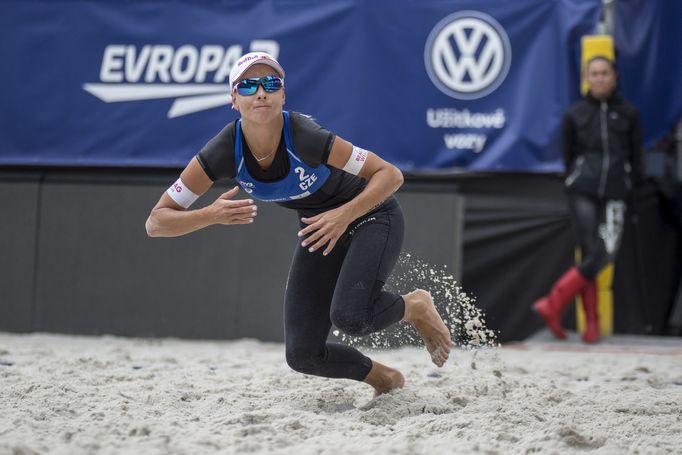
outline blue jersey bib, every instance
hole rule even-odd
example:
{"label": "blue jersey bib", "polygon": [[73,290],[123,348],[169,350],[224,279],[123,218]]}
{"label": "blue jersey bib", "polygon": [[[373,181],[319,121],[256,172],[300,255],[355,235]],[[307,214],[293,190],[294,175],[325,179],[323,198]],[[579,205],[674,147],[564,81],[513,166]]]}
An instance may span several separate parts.
{"label": "blue jersey bib", "polygon": [[235,163],[237,163],[237,172],[236,179],[239,185],[251,196],[261,201],[278,202],[303,198],[317,191],[326,181],[330,175],[330,170],[324,163],[314,168],[307,165],[296,154],[291,136],[289,116],[288,111],[283,111],[285,147],[289,156],[290,165],[288,174],[283,178],[274,182],[265,182],[254,179],[249,173],[244,160],[242,143],[241,118],[236,122],[235,153]]}

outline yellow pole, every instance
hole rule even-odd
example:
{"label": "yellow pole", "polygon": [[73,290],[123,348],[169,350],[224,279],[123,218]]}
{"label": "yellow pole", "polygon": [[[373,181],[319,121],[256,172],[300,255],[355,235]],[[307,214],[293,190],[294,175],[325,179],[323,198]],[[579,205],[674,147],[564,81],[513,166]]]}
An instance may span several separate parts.
{"label": "yellow pole", "polygon": [[[614,268],[614,263],[609,263],[605,268],[601,270],[596,279],[597,283],[597,308],[599,316],[599,331],[601,335],[609,336],[613,334],[613,323],[614,311],[612,287]],[[576,296],[576,316],[577,330],[580,334],[584,333],[586,326],[584,310],[582,306],[582,296]]]}

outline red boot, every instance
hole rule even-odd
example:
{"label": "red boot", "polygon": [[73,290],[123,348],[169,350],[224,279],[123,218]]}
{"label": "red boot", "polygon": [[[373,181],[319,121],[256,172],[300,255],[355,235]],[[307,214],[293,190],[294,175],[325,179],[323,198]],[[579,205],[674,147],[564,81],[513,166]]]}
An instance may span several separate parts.
{"label": "red boot", "polygon": [[568,305],[576,295],[584,289],[588,282],[579,272],[576,267],[572,267],[556,281],[548,295],[540,299],[533,304],[533,309],[542,317],[546,324],[556,337],[563,339],[567,337],[561,325],[561,314],[566,305]]}
{"label": "red boot", "polygon": [[599,341],[599,324],[597,306],[597,287],[595,281],[593,281],[588,283],[583,291],[582,296],[586,322],[586,329],[582,337],[582,340],[587,343],[593,343]]}

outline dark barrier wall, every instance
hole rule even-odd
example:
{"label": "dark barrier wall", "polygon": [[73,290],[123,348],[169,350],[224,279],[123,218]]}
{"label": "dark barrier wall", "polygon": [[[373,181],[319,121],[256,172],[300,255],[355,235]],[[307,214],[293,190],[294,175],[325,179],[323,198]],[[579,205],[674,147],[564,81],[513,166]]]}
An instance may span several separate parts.
{"label": "dark barrier wall", "polygon": [[3,200],[3,213],[0,219],[0,329],[22,332],[34,330],[32,321],[36,268],[38,205],[40,187],[37,183],[40,174],[23,174],[21,179],[14,181],[7,178],[0,180],[0,195]]}
{"label": "dark barrier wall", "polygon": [[625,331],[632,327],[637,328],[637,333],[668,333],[682,335],[682,321],[672,322],[676,295],[682,276],[682,228],[671,204],[652,181],[637,191],[632,207],[633,216],[628,217],[623,242],[614,273],[614,300],[618,306],[620,302],[628,302],[630,311],[616,311],[614,315],[614,331]]}
{"label": "dark barrier wall", "polygon": [[523,339],[541,327],[540,321],[530,310],[531,303],[547,292],[556,278],[572,263],[573,239],[562,182],[555,177],[531,174],[525,175],[498,174],[493,176],[462,176],[459,180],[459,187],[466,200],[463,283],[466,289],[471,291],[488,314],[487,323],[499,332],[502,339]]}
{"label": "dark barrier wall", "polygon": [[[132,336],[172,336],[196,338],[226,338],[255,337],[265,340],[283,340],[282,300],[292,252],[297,246],[298,223],[295,214],[271,204],[260,204],[256,222],[249,226],[215,226],[178,238],[147,238],[144,226],[149,211],[176,175],[119,176],[107,174],[85,178],[79,173],[50,172],[0,178],[0,193],[8,202],[0,229],[0,274],[0,329],[21,332],[38,331],[91,334],[105,333]],[[406,189],[398,197],[407,215],[405,248],[415,255],[449,267],[458,276],[461,245],[461,197],[452,192],[426,192]],[[209,204],[226,189],[222,185],[204,196],[199,203]],[[422,235],[427,225],[430,235]]]}
{"label": "dark barrier wall", "polygon": [[[297,217],[292,213],[271,204],[260,204],[257,222],[250,226],[214,226],[183,237],[171,239],[148,239],[143,222],[162,191],[175,179],[176,173],[116,173],[112,171],[84,174],[52,170],[46,173],[10,172],[0,176],[0,192],[6,205],[0,228],[0,330],[200,338],[229,338],[252,337],[273,341],[282,339],[282,298],[292,251],[296,246]],[[499,332],[501,341],[523,339],[542,326],[529,307],[535,299],[547,292],[554,280],[572,263],[573,243],[561,180],[557,176],[530,174],[467,175],[410,178],[398,195],[406,215],[406,251],[437,266],[447,265],[486,312],[488,325]],[[655,183],[649,182],[637,191],[614,279],[616,333],[671,333],[668,325],[680,273],[680,235],[668,217]],[[207,205],[224,190],[225,184],[198,201]]]}

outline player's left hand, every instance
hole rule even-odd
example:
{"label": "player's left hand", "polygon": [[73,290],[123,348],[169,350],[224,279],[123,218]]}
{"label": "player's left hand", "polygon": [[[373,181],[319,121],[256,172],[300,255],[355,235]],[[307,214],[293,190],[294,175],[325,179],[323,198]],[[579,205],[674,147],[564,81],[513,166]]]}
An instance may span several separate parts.
{"label": "player's left hand", "polygon": [[298,237],[306,237],[301,244],[302,247],[308,247],[308,252],[313,252],[325,246],[323,253],[325,256],[331,252],[338,240],[345,231],[352,220],[348,216],[348,212],[343,207],[339,207],[309,218],[303,217],[301,219],[303,223],[309,225],[298,232]]}

